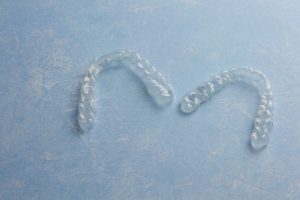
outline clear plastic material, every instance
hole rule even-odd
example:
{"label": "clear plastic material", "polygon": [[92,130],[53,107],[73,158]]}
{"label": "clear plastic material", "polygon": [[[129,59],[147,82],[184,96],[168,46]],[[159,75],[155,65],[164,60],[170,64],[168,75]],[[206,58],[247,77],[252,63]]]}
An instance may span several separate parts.
{"label": "clear plastic material", "polygon": [[272,128],[273,124],[273,99],[269,80],[263,73],[257,70],[250,68],[237,68],[229,71],[225,71],[216,76],[211,77],[211,79],[188,94],[181,99],[181,111],[185,113],[190,113],[196,110],[202,103],[207,101],[217,92],[229,84],[235,82],[244,82],[256,87],[260,95],[260,102],[256,116],[254,120],[252,132],[250,136],[250,142],[252,147],[257,150],[262,148],[268,145],[269,141],[269,134]]}
{"label": "clear plastic material", "polygon": [[142,80],[145,85],[147,90],[150,95],[155,101],[159,106],[165,106],[169,104],[173,99],[174,93],[172,87],[158,71],[154,67],[150,65],[148,61],[144,59],[138,54],[127,50],[115,52],[100,57],[95,60],[90,67],[82,81],[80,97],[78,105],[79,112],[78,115],[78,120],[80,128],[84,131],[90,130],[93,126],[95,119],[95,115],[96,111],[95,106],[95,91],[94,84],[96,79],[102,71],[114,66],[121,66],[126,65]]}

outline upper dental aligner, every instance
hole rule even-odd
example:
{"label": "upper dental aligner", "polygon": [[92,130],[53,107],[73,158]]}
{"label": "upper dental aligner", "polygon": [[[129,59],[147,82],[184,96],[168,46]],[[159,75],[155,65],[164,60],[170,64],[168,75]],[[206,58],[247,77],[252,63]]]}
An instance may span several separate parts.
{"label": "upper dental aligner", "polygon": [[174,95],[172,87],[166,80],[154,67],[150,65],[148,61],[144,59],[138,54],[134,52],[126,50],[121,50],[123,51],[113,52],[95,59],[95,60],[87,71],[86,74],[81,83],[81,89],[78,107],[78,120],[80,128],[84,131],[87,131],[92,128],[95,120],[95,115],[96,111],[95,106],[95,91],[94,85],[95,81],[99,74],[107,69],[115,66],[124,65],[128,66],[144,83],[149,94],[155,101],[159,106],[165,106],[169,104],[172,100]]}
{"label": "upper dental aligner", "polygon": [[273,124],[273,106],[274,108],[273,99],[270,83],[267,77],[261,72],[255,69],[251,68],[236,68],[229,71],[225,71],[216,76],[211,77],[209,81],[198,87],[194,90],[185,96],[183,98],[181,102],[181,110],[186,113],[190,113],[196,110],[200,105],[202,103],[208,100],[217,92],[229,84],[235,82],[244,82],[253,86],[257,89],[260,95],[260,101],[257,112],[256,116],[253,123],[253,129],[251,133],[250,138],[251,146],[255,149],[259,149],[264,147],[268,145],[269,141],[269,134],[272,128]]}

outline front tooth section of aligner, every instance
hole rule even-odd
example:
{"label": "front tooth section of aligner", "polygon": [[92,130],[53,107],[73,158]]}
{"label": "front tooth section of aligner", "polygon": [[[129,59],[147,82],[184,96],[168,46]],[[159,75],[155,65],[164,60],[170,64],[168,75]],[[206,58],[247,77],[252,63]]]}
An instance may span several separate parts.
{"label": "front tooth section of aligner", "polygon": [[131,54],[133,54],[129,52],[124,50],[125,51],[121,51],[115,52],[101,56],[95,59],[95,64],[98,68],[105,69],[117,66],[118,65],[122,62],[126,62],[126,61],[130,60]]}

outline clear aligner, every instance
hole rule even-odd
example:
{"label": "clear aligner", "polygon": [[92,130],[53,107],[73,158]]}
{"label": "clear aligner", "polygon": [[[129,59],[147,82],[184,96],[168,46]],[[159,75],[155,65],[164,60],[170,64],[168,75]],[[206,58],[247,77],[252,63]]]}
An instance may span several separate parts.
{"label": "clear aligner", "polygon": [[211,77],[209,81],[198,87],[194,90],[182,98],[181,107],[182,112],[186,113],[190,113],[194,111],[199,107],[201,103],[208,101],[214,94],[226,86],[234,82],[244,82],[253,86],[257,89],[260,95],[260,101],[255,119],[254,119],[252,132],[250,136],[250,143],[253,149],[260,149],[268,145],[269,141],[269,134],[272,128],[273,124],[273,99],[269,80],[263,73],[257,70],[250,68],[237,68],[229,71],[225,71],[216,76]]}
{"label": "clear aligner", "polygon": [[87,71],[87,72],[81,83],[81,89],[78,107],[78,120],[80,128],[84,131],[90,130],[93,126],[95,119],[95,115],[96,111],[95,106],[95,90],[94,85],[95,81],[99,74],[107,69],[115,66],[126,65],[143,81],[149,94],[155,101],[159,106],[165,106],[169,104],[172,100],[174,95],[172,87],[166,80],[154,67],[150,65],[148,61],[144,59],[138,54],[134,52],[126,50],[121,50],[123,51],[114,52],[100,57],[95,59],[95,60]]}

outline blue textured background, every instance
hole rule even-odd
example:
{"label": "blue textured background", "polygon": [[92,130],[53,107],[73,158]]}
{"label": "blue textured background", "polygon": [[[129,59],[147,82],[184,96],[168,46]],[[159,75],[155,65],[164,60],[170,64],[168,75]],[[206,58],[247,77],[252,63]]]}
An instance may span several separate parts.
{"label": "blue textured background", "polygon": [[[0,0],[0,199],[101,199],[105,200],[136,199],[157,200],[262,199],[267,200],[300,199],[300,125],[299,121],[300,105],[300,3],[296,0],[233,0],[229,1],[219,0],[121,1],[114,0],[74,1],[36,0],[18,1]],[[97,123],[92,132],[83,134],[77,133],[76,110],[79,81],[89,63],[94,57],[127,47],[138,52],[158,68],[174,86],[176,98],[172,105],[165,109],[158,109],[148,96],[139,80],[124,68],[104,73],[97,82]],[[249,147],[249,135],[258,100],[255,90],[241,85],[235,85],[226,89],[192,115],[186,116],[179,113],[178,104],[180,97],[213,75],[223,70],[240,66],[253,66],[264,72],[270,78],[276,100],[275,125],[268,148],[259,153],[253,153]]]}

